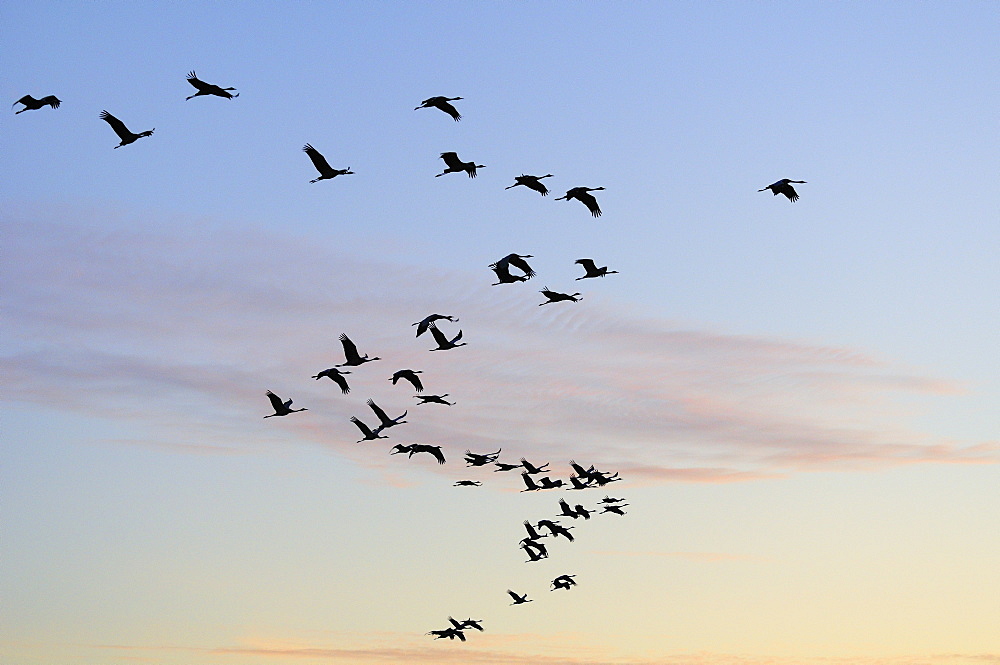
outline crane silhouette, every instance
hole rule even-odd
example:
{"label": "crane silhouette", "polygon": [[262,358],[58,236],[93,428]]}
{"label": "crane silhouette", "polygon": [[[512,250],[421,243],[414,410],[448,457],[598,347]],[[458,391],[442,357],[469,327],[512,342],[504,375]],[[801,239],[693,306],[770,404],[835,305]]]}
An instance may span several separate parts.
{"label": "crane silhouette", "polygon": [[548,471],[549,463],[545,463],[539,466],[534,465],[524,458],[520,458],[520,464],[525,470],[526,474],[539,474]]}
{"label": "crane silhouette", "polygon": [[554,200],[565,200],[576,199],[583,203],[590,211],[594,217],[598,217],[603,214],[594,196],[589,192],[604,190],[604,187],[591,188],[581,187],[574,187],[567,191],[565,195]]}
{"label": "crane silhouette", "polygon": [[511,253],[494,263],[489,265],[492,269],[501,268],[509,272],[509,266],[513,266],[523,272],[525,279],[535,276],[536,272],[533,270],[525,259],[534,258],[532,255],[519,255]]}
{"label": "crane silhouette", "polygon": [[554,579],[551,584],[552,586],[552,591],[561,589],[568,590],[577,584],[574,579],[577,575],[572,575],[564,574]]}
{"label": "crane silhouette", "polygon": [[449,102],[462,100],[462,97],[449,98],[442,96],[436,96],[424,100],[420,105],[413,110],[418,110],[422,108],[437,108],[451,116],[455,121],[459,121],[462,117],[455,107]]}
{"label": "crane silhouette", "polygon": [[476,480],[459,480],[454,483],[454,486],[481,486],[483,482]]}
{"label": "crane silhouette", "polygon": [[525,175],[523,174],[515,178],[515,184],[505,188],[507,190],[517,186],[524,186],[545,196],[549,195],[549,191],[541,181],[544,178],[552,177],[552,173],[541,176]]}
{"label": "crane silhouette", "polygon": [[500,262],[502,263],[493,264],[491,268],[497,276],[498,282],[492,284],[493,286],[497,285],[528,281],[529,277],[525,275],[514,275],[509,272],[509,263],[505,262]]}
{"label": "crane silhouette", "polygon": [[406,421],[402,420],[407,414],[407,410],[400,416],[394,419],[389,418],[385,412],[371,399],[368,399],[366,403],[372,410],[379,419],[381,424],[377,431],[379,431],[390,428],[397,425],[406,423]]}
{"label": "crane silhouette", "polygon": [[774,195],[782,194],[788,198],[790,202],[794,202],[798,200],[799,196],[795,190],[791,185],[792,183],[799,184],[806,184],[806,181],[796,181],[788,179],[782,179],[757,191],[760,192],[771,190]]}
{"label": "crane silhouette", "polygon": [[373,430],[367,425],[356,417],[352,416],[350,419],[359,429],[364,437],[355,443],[360,443],[364,441],[373,441],[380,438],[384,439],[389,438],[381,435],[381,426]]}
{"label": "crane silhouette", "polygon": [[604,505],[602,508],[601,513],[612,513],[623,516],[627,513],[622,509],[630,504],[622,504],[620,505]]}
{"label": "crane silhouette", "polygon": [[196,93],[186,98],[187,101],[194,97],[206,95],[213,95],[228,99],[233,99],[239,96],[238,93],[234,95],[229,92],[236,89],[232,87],[222,88],[216,85],[207,83],[197,78],[195,71],[190,71],[186,78],[189,83],[198,90]]}
{"label": "crane silhouette", "polygon": [[416,395],[413,397],[421,401],[417,404],[437,403],[450,406],[456,404],[443,399],[449,395],[448,393],[441,395]]}
{"label": "crane silhouette", "polygon": [[415,443],[411,444],[408,457],[412,458],[413,455],[419,453],[426,453],[432,455],[437,460],[438,464],[445,464],[446,460],[441,448],[441,446],[433,446],[426,444]]}
{"label": "crane silhouette", "polygon": [[584,269],[586,274],[584,276],[576,278],[576,281],[589,278],[603,277],[609,274],[617,274],[619,271],[609,271],[607,266],[597,268],[594,260],[587,258],[575,260],[575,264],[581,265]]}
{"label": "crane silhouette", "polygon": [[457,322],[460,320],[455,317],[437,314],[431,314],[420,321],[412,324],[413,326],[417,326],[416,337],[421,336],[430,327],[435,325],[436,321],[441,320],[447,320],[451,322]]}
{"label": "crane silhouette", "polygon": [[513,600],[512,605],[518,605],[533,601],[533,599],[529,599],[526,594],[520,595],[509,589],[508,588],[507,592]]}
{"label": "crane silhouette", "polygon": [[359,355],[356,345],[352,342],[346,334],[341,334],[339,338],[342,344],[345,354],[346,362],[334,367],[353,366],[359,366],[365,363],[380,360],[380,357],[369,358],[367,353],[363,356]]}
{"label": "crane silhouette", "polygon": [[319,177],[310,181],[310,183],[315,183],[321,180],[330,179],[340,175],[354,174],[349,167],[346,169],[336,169],[332,168],[324,156],[309,144],[307,142],[302,149],[310,158],[320,175]]}
{"label": "crane silhouette", "polygon": [[577,302],[582,299],[581,295],[580,293],[568,294],[552,291],[547,287],[545,287],[539,292],[546,296],[547,300],[539,305],[540,306],[562,301],[568,301]]}
{"label": "crane silhouette", "polygon": [[405,369],[395,372],[389,380],[395,385],[401,379],[410,382],[414,388],[418,393],[423,391],[423,386],[417,374],[422,373],[420,370]]}
{"label": "crane silhouette", "polygon": [[335,367],[332,367],[324,370],[311,377],[318,380],[324,377],[328,378],[335,382],[341,389],[343,394],[348,394],[350,391],[347,381],[343,376],[351,373],[346,371],[341,371]]}
{"label": "crane silhouette", "polygon": [[460,641],[465,642],[466,638],[463,631],[454,628],[454,627],[450,627],[442,630],[433,630],[426,633],[429,635],[434,635],[436,640],[437,639],[447,638],[451,640],[458,638]]}
{"label": "crane silhouette", "polygon": [[54,95],[49,95],[37,100],[30,95],[25,95],[13,104],[12,108],[18,104],[23,104],[23,108],[14,113],[19,114],[25,111],[32,110],[37,110],[47,105],[54,109],[59,108],[61,101]]}
{"label": "crane silhouette", "polygon": [[438,345],[438,347],[434,349],[430,349],[431,351],[440,350],[449,350],[457,347],[466,345],[467,343],[458,341],[461,340],[463,334],[461,329],[455,337],[450,340],[446,337],[444,333],[434,326],[430,328],[433,337]]}
{"label": "crane silhouette", "polygon": [[466,450],[465,455],[465,459],[467,466],[472,467],[484,466],[496,462],[502,449],[499,449],[493,453],[481,454],[473,453],[469,450]]}
{"label": "crane silhouette", "polygon": [[443,159],[447,167],[442,173],[436,174],[435,178],[449,173],[466,172],[471,179],[477,177],[477,168],[485,168],[485,165],[477,165],[474,161],[464,162],[459,159],[456,152],[445,152],[440,154],[440,158]]}
{"label": "crane silhouette", "polygon": [[275,413],[264,416],[264,418],[279,416],[286,416],[291,413],[308,410],[306,408],[294,409],[290,408],[293,401],[291,398],[285,401],[269,390],[265,392],[270,401]]}
{"label": "crane silhouette", "polygon": [[411,449],[411,446],[402,444],[395,444],[390,450],[389,454],[392,455],[405,453],[409,453]]}
{"label": "crane silhouette", "polygon": [[145,131],[137,134],[130,131],[123,122],[103,109],[99,117],[107,122],[120,138],[120,144],[114,148],[116,149],[132,143],[141,138],[151,136],[155,129]]}

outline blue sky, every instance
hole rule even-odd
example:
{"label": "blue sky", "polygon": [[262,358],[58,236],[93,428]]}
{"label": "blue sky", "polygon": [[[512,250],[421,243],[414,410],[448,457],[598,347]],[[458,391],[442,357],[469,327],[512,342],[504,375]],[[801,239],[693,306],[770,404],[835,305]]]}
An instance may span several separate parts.
{"label": "blue sky", "polygon": [[[169,4],[12,2],[2,9],[6,99],[57,94],[63,106],[2,117],[5,414],[3,458],[3,659],[9,663],[185,662],[542,662],[576,664],[704,662],[991,662],[998,657],[996,539],[999,381],[997,64],[995,4],[645,3]],[[566,476],[570,458],[621,472],[630,514],[577,525],[578,540],[537,565],[521,563],[521,521],[553,512],[558,494],[523,495],[517,477],[481,472],[484,488],[456,489],[462,451],[497,450],[550,463]],[[308,377],[340,360],[340,332],[383,360],[354,370],[349,397]],[[434,311],[458,316],[468,347],[434,354],[409,324]],[[409,420],[388,443],[358,445],[349,416],[369,417],[368,397]],[[489,629],[465,645],[436,643],[424,634],[452,614],[483,614]],[[450,392],[455,407],[420,406],[387,376],[401,367],[421,368],[429,392]],[[531,255],[537,278],[495,288],[488,264],[511,252]],[[450,464],[387,456],[389,445],[409,440],[442,444]],[[477,178],[435,176],[448,149],[484,165]],[[303,143],[356,174],[317,183]],[[186,100],[189,70],[241,96]],[[122,149],[98,114],[105,109],[148,137]],[[574,186],[596,187],[604,216],[594,219],[579,202],[552,200]],[[795,204],[757,190],[782,177],[806,181]],[[417,104],[432,95],[460,96],[461,123]],[[268,388],[310,411],[266,421]],[[520,173],[553,174],[548,198],[510,185]],[[538,308],[541,287],[583,292],[583,301]],[[572,569],[582,582],[571,595],[546,592],[548,579]],[[581,256],[620,272],[604,279],[577,281]],[[504,589],[520,585],[540,598],[524,608],[508,608]]]}

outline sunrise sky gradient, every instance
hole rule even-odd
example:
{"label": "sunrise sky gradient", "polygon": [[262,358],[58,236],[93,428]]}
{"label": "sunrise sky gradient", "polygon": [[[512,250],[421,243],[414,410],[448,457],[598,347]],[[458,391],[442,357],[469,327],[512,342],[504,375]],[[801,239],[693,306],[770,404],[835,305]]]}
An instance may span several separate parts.
{"label": "sunrise sky gradient", "polygon": [[[1000,6],[989,2],[915,3],[95,3],[11,1],[0,10],[4,100],[57,94],[63,106],[0,117],[3,445],[0,449],[0,660],[7,665],[536,663],[546,665],[995,665],[1000,662],[1000,261],[1000,142],[997,130]],[[622,474],[607,491],[522,493],[517,475],[463,469],[461,453],[501,449],[505,462],[525,457],[568,477],[570,459]],[[576,520],[576,542],[551,542],[549,560],[524,564],[521,521],[555,517],[560,496],[592,506],[606,493],[628,498],[628,515]],[[352,370],[350,396],[309,377],[342,360],[341,332],[381,360]],[[458,316],[467,346],[439,353],[410,324],[433,312]],[[360,444],[350,416],[372,421],[366,398],[408,418],[386,441]],[[537,278],[494,288],[488,264],[511,252],[531,255]],[[428,393],[448,393],[456,406],[416,405],[409,388],[386,380],[404,366],[421,370]],[[448,616],[482,618],[487,631],[462,644],[431,640]],[[392,443],[441,444],[450,463],[386,455]],[[353,175],[320,182],[301,146],[307,142]],[[460,174],[435,178],[449,149],[486,166],[474,181]],[[189,71],[241,93],[234,101],[189,96]],[[150,137],[123,148],[98,115],[103,108]],[[554,198],[580,185],[597,188],[603,217]],[[462,122],[414,106],[432,95],[461,96]],[[266,421],[268,388],[310,410]],[[805,180],[796,204],[757,190],[781,178]],[[550,197],[509,186],[520,173],[549,174]],[[584,294],[581,302],[538,307],[541,287]],[[581,256],[621,273],[579,282]],[[576,589],[549,593],[549,581],[564,572],[578,575]],[[535,602],[510,608],[507,588],[527,593]],[[481,488],[451,487],[460,477],[484,480]]]}

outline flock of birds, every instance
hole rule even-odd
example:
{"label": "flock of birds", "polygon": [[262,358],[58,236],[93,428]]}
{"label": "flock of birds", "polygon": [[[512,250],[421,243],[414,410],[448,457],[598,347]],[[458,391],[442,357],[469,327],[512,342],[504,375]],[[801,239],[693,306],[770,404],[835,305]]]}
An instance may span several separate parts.
{"label": "flock of birds", "polygon": [[[464,452],[466,468],[493,466],[495,472],[519,471],[525,492],[560,490],[573,491],[601,488],[621,480],[619,474],[602,471],[593,466],[585,467],[570,459],[571,474],[564,478],[551,478],[548,463],[536,465],[522,457],[517,463],[501,461],[500,449],[487,453]],[[625,515],[625,499],[606,496],[590,508],[580,503],[571,504],[563,497],[558,502],[560,511],[554,518],[523,522],[526,534],[518,544],[530,564],[548,558],[550,552],[543,539],[574,541],[573,526],[564,526],[557,518],[589,521],[594,514]],[[352,372],[341,368],[356,368],[382,359],[360,354],[356,345],[346,334],[340,334],[345,361],[312,375],[314,380],[329,379],[346,395],[352,392],[347,378]],[[370,398],[365,402],[379,423],[372,427],[356,415],[349,418],[362,435],[358,443],[390,438],[385,433],[392,428],[407,423],[408,410],[393,418]],[[415,323],[417,339],[429,331],[436,345],[431,351],[448,351],[465,345],[462,329],[451,337],[438,326],[443,322],[456,323],[460,320],[450,315],[432,314]],[[489,265],[497,280],[493,286],[527,281],[536,275],[527,260],[535,257],[511,253]],[[446,399],[450,394],[423,394],[422,371],[406,368],[394,372],[388,379],[394,386],[406,381],[413,388],[418,404],[455,405]],[[427,632],[436,639],[466,641],[465,630],[485,631],[481,620],[469,618],[460,621],[448,616],[448,627]],[[350,168],[334,169],[320,152],[308,143],[302,148],[319,174],[311,183],[352,174]],[[389,455],[406,455],[408,460],[424,452],[442,465],[448,462],[441,446],[418,443],[397,443],[389,451]],[[120,140],[116,149],[152,135],[156,128],[134,133],[117,117],[103,109],[98,117],[107,122]],[[232,100],[240,96],[232,87],[223,87],[200,80],[192,70],[185,79],[197,90],[185,100],[200,96],[214,96]],[[473,179],[485,165],[462,161],[455,152],[444,152],[439,155],[447,167],[434,177],[463,172]],[[572,187],[556,200],[578,200],[597,218],[603,213],[593,193],[605,188]],[[462,117],[452,103],[463,98],[436,96],[426,99],[414,109],[437,108],[458,122]],[[63,102],[53,94],[38,99],[26,94],[13,105],[23,105],[15,114],[46,107],[58,109]],[[293,407],[293,399],[283,399],[268,389],[266,393],[274,412],[263,418],[282,417],[308,410]],[[550,173],[539,176],[522,174],[506,190],[522,186],[546,197],[550,192],[542,180],[553,177]],[[800,198],[791,184],[802,184],[806,181],[782,179],[758,191],[770,191],[776,196],[780,194],[795,202]],[[583,258],[575,261],[585,271],[576,281],[619,273],[605,266],[599,268],[593,259]],[[581,293],[561,293],[545,287],[540,291],[547,299],[538,306],[561,302],[580,302]],[[575,574],[561,574],[550,582],[550,591],[570,590],[577,585]],[[512,606],[534,601],[526,594],[507,589]],[[457,487],[479,487],[483,481],[461,479],[454,482]]]}

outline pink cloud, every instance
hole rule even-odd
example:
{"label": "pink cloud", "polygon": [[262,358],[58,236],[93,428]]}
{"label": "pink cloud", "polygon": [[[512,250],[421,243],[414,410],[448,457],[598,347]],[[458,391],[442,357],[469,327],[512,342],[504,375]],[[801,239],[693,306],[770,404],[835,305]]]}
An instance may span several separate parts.
{"label": "pink cloud", "polygon": [[[326,447],[374,469],[402,469],[405,460],[385,454],[392,443],[416,441],[439,443],[454,460],[467,448],[564,461],[573,457],[648,482],[739,482],[805,471],[873,469],[913,463],[996,463],[1000,458],[998,443],[945,441],[904,425],[912,415],[895,397],[949,398],[963,392],[954,382],[913,373],[855,350],[700,330],[595,303],[573,308],[542,308],[521,289],[491,289],[483,277],[349,257],[303,240],[244,229],[196,230],[176,220],[160,234],[139,233],[122,224],[95,232],[92,224],[49,222],[37,211],[11,226],[3,277],[7,289],[4,369],[10,379],[5,397],[51,409],[143,423],[147,443],[201,454],[208,439],[221,450],[262,448],[291,438]],[[349,397],[309,376],[342,360],[339,333],[346,331],[364,352],[386,358],[353,370]],[[431,342],[414,338],[411,323],[434,311],[457,315],[469,346],[430,354]],[[408,409],[408,424],[392,430],[390,442],[357,446],[351,415],[375,422],[364,401],[369,396],[395,415]],[[457,406],[417,405],[407,387],[389,385],[388,375],[404,366],[422,370],[427,393],[448,393]],[[270,411],[263,393],[268,388],[310,410],[287,418],[261,420]]]}

